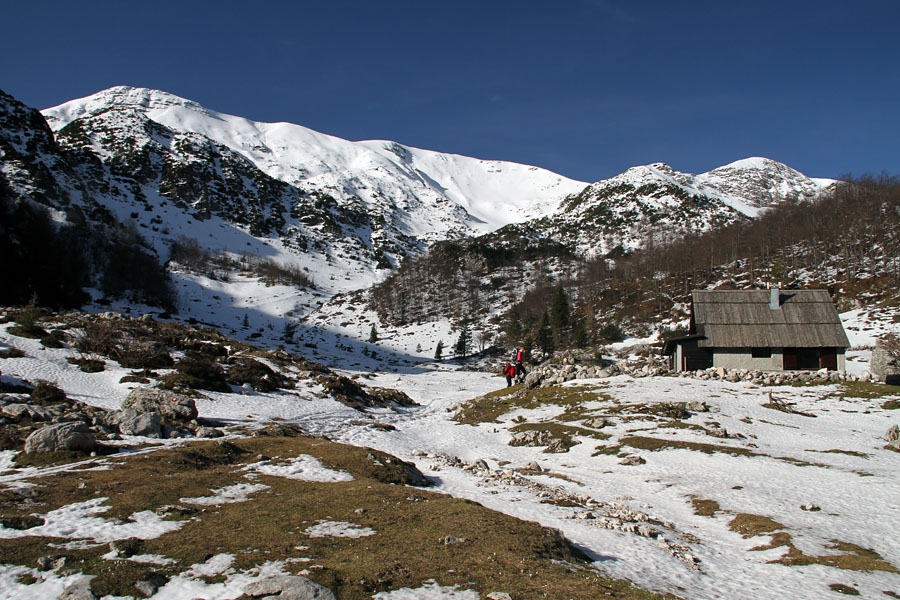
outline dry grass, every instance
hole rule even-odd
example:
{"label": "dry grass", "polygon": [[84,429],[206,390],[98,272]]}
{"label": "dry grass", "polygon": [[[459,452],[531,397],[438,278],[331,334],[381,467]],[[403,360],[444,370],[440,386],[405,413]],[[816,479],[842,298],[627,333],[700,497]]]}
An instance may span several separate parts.
{"label": "dry grass", "polygon": [[769,517],[741,512],[729,524],[731,529],[747,538],[763,535],[771,535],[770,543],[752,548],[753,552],[783,547],[787,550],[781,558],[770,562],[791,566],[802,566],[815,564],[850,571],[881,571],[893,573],[900,573],[896,567],[883,559],[876,551],[838,540],[833,540],[826,548],[837,552],[815,556],[806,555],[794,545],[791,534],[785,530],[785,526]]}
{"label": "dry grass", "polygon": [[579,410],[583,404],[597,400],[602,397],[600,393],[572,387],[550,387],[525,390],[520,385],[492,392],[459,405],[453,419],[460,424],[474,424],[496,422],[500,417],[516,409],[533,409],[549,404],[567,408],[565,420],[577,420],[585,415]]}
{"label": "dry grass", "polygon": [[691,501],[694,510],[694,514],[702,516],[714,517],[717,512],[721,511],[720,505],[716,501],[708,499],[692,498]]}
{"label": "dry grass", "polygon": [[[333,589],[340,600],[370,598],[375,592],[403,587],[418,587],[430,577],[442,585],[456,585],[481,592],[505,591],[518,599],[660,598],[594,572],[586,558],[556,532],[487,509],[475,503],[390,482],[407,482],[401,462],[369,449],[343,445],[295,434],[291,437],[264,435],[228,443],[202,442],[135,455],[112,457],[81,465],[76,470],[41,477],[28,509],[14,491],[0,493],[0,515],[5,518],[39,514],[76,502],[107,496],[105,519],[126,519],[137,511],[154,510],[183,523],[182,528],[156,539],[132,542],[140,553],[163,555],[178,562],[165,566],[101,559],[110,549],[105,545],[81,550],[61,550],[47,545],[64,540],[29,537],[0,541],[0,550],[6,563],[32,566],[41,555],[67,556],[66,568],[95,575],[92,586],[95,595],[135,595],[134,583],[156,573],[169,578],[221,552],[235,555],[233,568],[240,571],[274,560],[309,558],[313,563],[287,563],[294,572],[310,564],[320,565],[309,577]],[[285,459],[302,454],[315,455],[325,466],[351,473],[355,480],[335,483],[308,482],[261,475],[254,481],[271,487],[252,494],[246,502],[208,506],[190,506],[179,499],[210,495],[210,491],[246,480],[240,467],[265,457]],[[309,537],[304,531],[321,520],[345,521],[376,530],[377,534],[361,538]],[[465,538],[461,544],[444,544],[446,537]],[[102,462],[112,467],[107,470],[85,470]]]}

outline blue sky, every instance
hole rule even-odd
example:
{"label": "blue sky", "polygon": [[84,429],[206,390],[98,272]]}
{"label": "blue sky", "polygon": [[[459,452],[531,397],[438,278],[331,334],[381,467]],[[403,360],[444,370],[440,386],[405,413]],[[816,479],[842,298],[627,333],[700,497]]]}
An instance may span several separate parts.
{"label": "blue sky", "polygon": [[591,181],[612,176],[637,163],[665,162],[682,171],[701,172],[747,156],[769,156],[814,177],[836,177],[846,173],[900,173],[900,3],[894,0],[707,2],[572,0],[367,2],[355,0],[172,2],[1,0],[0,51],[4,56],[0,88],[35,108],[45,108],[119,84],[156,88],[189,98],[215,110],[262,121],[287,121],[351,140],[390,139],[421,148],[538,165],[576,179]]}

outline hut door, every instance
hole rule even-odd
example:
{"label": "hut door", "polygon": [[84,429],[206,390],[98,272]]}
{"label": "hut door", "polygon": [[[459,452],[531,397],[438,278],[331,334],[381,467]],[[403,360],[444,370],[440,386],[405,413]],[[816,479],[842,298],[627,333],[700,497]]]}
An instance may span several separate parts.
{"label": "hut door", "polygon": [[836,352],[830,349],[827,349],[822,351],[819,358],[819,364],[820,368],[826,368],[830,370],[837,370],[837,356]]}
{"label": "hut door", "polygon": [[784,349],[783,358],[783,370],[798,370],[798,356],[796,350],[792,349]]}

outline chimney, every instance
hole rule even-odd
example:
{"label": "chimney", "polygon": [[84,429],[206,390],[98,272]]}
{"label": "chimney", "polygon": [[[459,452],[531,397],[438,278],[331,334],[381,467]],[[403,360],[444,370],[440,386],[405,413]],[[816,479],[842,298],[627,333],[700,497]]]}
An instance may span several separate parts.
{"label": "chimney", "polygon": [[769,308],[772,310],[776,310],[780,309],[780,290],[777,286],[770,289],[770,295]]}

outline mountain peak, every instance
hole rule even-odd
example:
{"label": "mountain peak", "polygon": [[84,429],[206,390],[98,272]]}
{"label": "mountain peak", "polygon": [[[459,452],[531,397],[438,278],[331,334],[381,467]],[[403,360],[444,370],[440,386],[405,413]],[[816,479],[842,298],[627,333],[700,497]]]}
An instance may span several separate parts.
{"label": "mountain peak", "polygon": [[59,105],[41,111],[53,129],[57,129],[74,120],[89,115],[107,111],[115,107],[133,107],[144,112],[165,110],[174,107],[183,107],[208,113],[202,106],[195,102],[163,91],[147,88],[120,85],[112,87],[82,98],[69,101]]}

